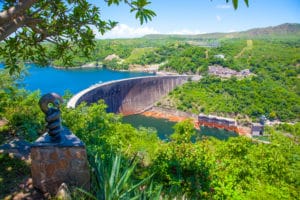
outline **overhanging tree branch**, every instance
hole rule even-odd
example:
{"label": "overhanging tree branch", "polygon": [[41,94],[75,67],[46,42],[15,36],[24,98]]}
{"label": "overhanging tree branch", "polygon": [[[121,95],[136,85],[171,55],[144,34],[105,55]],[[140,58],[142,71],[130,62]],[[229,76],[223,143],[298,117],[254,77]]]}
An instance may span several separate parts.
{"label": "overhanging tree branch", "polygon": [[4,25],[8,23],[7,22],[21,15],[35,3],[38,1],[36,0],[22,0],[24,1],[19,1],[17,5],[15,6],[10,7],[9,9],[5,10],[0,13],[0,25]]}
{"label": "overhanging tree branch", "polygon": [[13,33],[19,28],[23,26],[25,21],[25,17],[23,16],[21,16],[13,20],[5,26],[4,27],[0,27],[0,41],[4,40],[5,39],[10,35]]}

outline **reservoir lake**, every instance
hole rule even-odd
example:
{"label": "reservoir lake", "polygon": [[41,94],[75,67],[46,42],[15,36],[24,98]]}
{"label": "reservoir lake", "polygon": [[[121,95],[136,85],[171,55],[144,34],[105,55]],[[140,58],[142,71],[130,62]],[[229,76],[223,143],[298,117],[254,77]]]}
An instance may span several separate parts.
{"label": "reservoir lake", "polygon": [[[20,87],[24,87],[26,90],[33,91],[40,90],[41,95],[51,92],[55,92],[61,95],[68,91],[74,94],[95,84],[115,80],[137,77],[155,75],[151,73],[137,72],[117,71],[101,68],[58,69],[51,67],[39,67],[33,64],[31,64],[27,66],[27,74],[21,82],[20,80]],[[174,132],[173,127],[176,123],[163,119],[158,119],[139,115],[123,116],[123,122],[132,124],[134,127],[138,128],[142,126],[156,129],[160,138],[164,140],[168,140],[168,136]],[[237,134],[232,132],[216,129],[215,128],[201,127],[200,132],[198,129],[196,137],[200,138],[204,136],[212,136],[222,140],[225,140],[233,136],[237,136]],[[4,67],[4,65],[0,63],[0,69]]]}

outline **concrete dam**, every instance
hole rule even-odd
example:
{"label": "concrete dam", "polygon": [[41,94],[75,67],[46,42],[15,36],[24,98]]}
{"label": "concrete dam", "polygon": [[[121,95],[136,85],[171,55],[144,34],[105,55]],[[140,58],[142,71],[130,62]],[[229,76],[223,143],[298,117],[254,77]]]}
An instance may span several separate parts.
{"label": "concrete dam", "polygon": [[114,81],[94,85],[78,93],[72,97],[68,103],[68,107],[75,107],[82,102],[89,104],[97,102],[102,98],[108,106],[107,112],[120,113],[127,115],[140,113],[152,107],[155,102],[156,102],[171,91],[177,86],[185,83],[189,80],[195,78],[192,76],[183,75],[181,76],[178,75],[174,76],[153,76],[133,78]]}

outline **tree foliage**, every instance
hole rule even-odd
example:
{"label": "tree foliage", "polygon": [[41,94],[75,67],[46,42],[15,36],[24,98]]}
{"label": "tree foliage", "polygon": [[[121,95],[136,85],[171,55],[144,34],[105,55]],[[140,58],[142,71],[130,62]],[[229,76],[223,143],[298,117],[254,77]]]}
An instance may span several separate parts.
{"label": "tree foliage", "polygon": [[40,132],[41,133],[44,122],[43,115],[40,111],[38,104],[39,93],[38,91],[31,93],[27,91],[18,88],[18,82],[21,77],[15,75],[11,76],[7,70],[1,70],[0,73],[0,119],[4,119],[8,121],[8,124],[4,127],[0,127],[18,137],[31,141],[37,138]]}
{"label": "tree foliage", "polygon": [[200,111],[207,113],[215,113],[221,115],[232,115],[236,116],[242,114],[250,116],[254,119],[258,119],[261,115],[265,115],[269,118],[273,119],[276,118],[283,121],[298,120],[299,118],[299,111],[298,106],[300,102],[300,97],[293,92],[279,85],[275,82],[271,80],[262,80],[256,77],[247,79],[239,80],[233,78],[229,80],[223,80],[216,78],[208,77],[197,83],[189,83],[180,88],[177,89],[172,92],[169,98],[176,102],[177,108],[187,111],[192,111],[196,113]]}
{"label": "tree foliage", "polygon": [[[16,71],[20,71],[19,63],[23,61],[33,62],[39,64],[44,65],[53,59],[62,59],[63,63],[68,64],[72,57],[72,52],[80,51],[87,57],[95,45],[93,27],[94,27],[102,34],[114,27],[118,23],[110,20],[106,21],[101,19],[99,8],[85,0],[72,0],[67,1],[57,0],[56,1],[42,0],[38,1],[34,0],[27,0],[25,1],[4,1],[0,15],[0,41],[4,42],[0,47],[0,52],[5,61],[6,67],[10,69],[10,73]],[[153,11],[144,8],[151,3],[146,0],[136,0],[132,1],[124,0],[107,0],[108,6],[115,4],[124,3],[130,6],[130,12],[135,12],[137,18],[142,24],[152,19],[156,15]],[[54,44],[53,51],[47,52],[45,48],[41,43],[45,41]]]}

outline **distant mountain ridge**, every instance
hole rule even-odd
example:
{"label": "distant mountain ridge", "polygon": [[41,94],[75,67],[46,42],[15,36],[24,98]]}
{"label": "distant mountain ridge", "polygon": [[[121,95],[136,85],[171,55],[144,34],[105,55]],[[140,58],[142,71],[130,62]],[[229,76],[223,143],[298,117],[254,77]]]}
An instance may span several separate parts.
{"label": "distant mountain ridge", "polygon": [[231,38],[255,38],[274,37],[278,37],[299,36],[300,38],[300,24],[298,23],[286,23],[276,26],[272,26],[261,28],[255,28],[244,31],[237,32],[223,33],[219,32],[221,33],[215,32],[217,33],[211,33],[192,35],[186,35],[164,34],[155,34],[145,35],[144,38],[155,39],[175,38],[182,39],[186,38],[191,39],[210,39]]}

